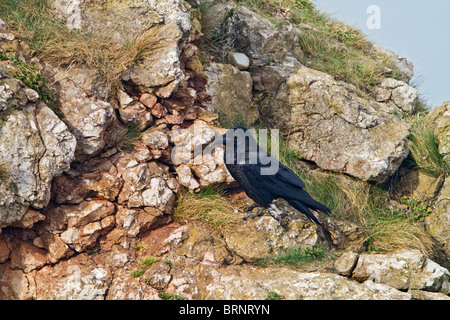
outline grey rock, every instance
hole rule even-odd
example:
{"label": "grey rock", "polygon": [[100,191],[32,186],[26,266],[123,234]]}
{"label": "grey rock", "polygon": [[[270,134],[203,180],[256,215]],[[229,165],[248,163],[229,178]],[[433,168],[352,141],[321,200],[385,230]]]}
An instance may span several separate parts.
{"label": "grey rock", "polygon": [[0,161],[2,173],[2,178],[0,182],[0,227],[8,226],[21,220],[30,205],[36,208],[43,208],[50,199],[50,185],[53,178],[69,168],[74,156],[76,145],[76,139],[69,131],[66,125],[42,101],[37,101],[33,95],[29,101],[26,87],[19,81],[9,77],[0,79],[0,100],[2,121],[0,131]]}
{"label": "grey rock", "polygon": [[282,77],[278,90],[273,96],[261,102],[259,110],[264,121],[273,128],[278,128],[281,134],[285,135],[290,148],[298,150],[306,160],[314,161],[322,168],[346,173],[365,181],[376,181],[381,182],[394,173],[409,153],[406,147],[406,139],[408,135],[408,126],[404,121],[393,115],[389,114],[387,106],[359,94],[351,85],[335,81],[332,76],[300,65],[283,83]]}
{"label": "grey rock", "polygon": [[249,67],[250,63],[249,59],[245,54],[236,52],[231,52],[228,54],[228,58],[229,62],[240,70],[247,70]]}
{"label": "grey rock", "polygon": [[395,64],[399,70],[403,73],[406,78],[406,81],[409,82],[413,76],[414,74],[414,64],[409,60],[407,58],[400,55],[388,49],[382,47],[378,45],[374,44],[373,47],[376,50],[392,58]]}

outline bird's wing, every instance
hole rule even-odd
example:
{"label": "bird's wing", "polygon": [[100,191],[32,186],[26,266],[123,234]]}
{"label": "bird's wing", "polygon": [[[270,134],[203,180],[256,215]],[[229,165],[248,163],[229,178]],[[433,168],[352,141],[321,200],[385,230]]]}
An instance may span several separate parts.
{"label": "bird's wing", "polygon": [[298,175],[293,172],[292,170],[285,166],[281,163],[279,163],[279,169],[275,177],[287,183],[301,188],[305,188],[305,184]]}

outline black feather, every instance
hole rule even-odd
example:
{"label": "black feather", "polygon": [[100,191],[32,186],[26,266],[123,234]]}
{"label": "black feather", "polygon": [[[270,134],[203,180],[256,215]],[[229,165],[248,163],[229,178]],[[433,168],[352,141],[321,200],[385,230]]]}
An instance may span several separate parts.
{"label": "black feather", "polygon": [[[312,221],[320,225],[320,223],[310,210],[321,211],[328,214],[332,211],[323,204],[313,198],[304,190],[305,184],[293,171],[268,154],[266,150],[257,145],[256,142],[244,127],[233,127],[226,132],[226,137],[223,141],[225,146],[225,154],[224,158],[226,166],[232,176],[246,193],[251,198],[261,207],[266,207],[274,200],[280,198],[284,199],[300,212],[304,214]],[[237,148],[238,140],[234,134],[238,132],[245,133],[245,148]],[[270,175],[265,175],[261,174],[261,169],[269,167],[271,165],[278,165],[278,170]],[[234,152],[228,159],[232,158],[232,162],[227,162],[226,152]],[[270,160],[264,164],[260,160],[263,157]],[[254,156],[257,156],[258,161],[251,161]],[[256,145],[256,149],[250,148],[251,144]],[[243,160],[245,162],[239,162],[238,159]],[[244,140],[240,140],[240,144]]]}

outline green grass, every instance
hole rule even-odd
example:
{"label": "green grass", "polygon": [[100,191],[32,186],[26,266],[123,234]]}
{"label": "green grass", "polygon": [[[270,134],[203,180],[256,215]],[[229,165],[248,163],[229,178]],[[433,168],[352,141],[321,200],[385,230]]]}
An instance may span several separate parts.
{"label": "green grass", "polygon": [[144,274],[146,270],[144,269],[136,269],[131,271],[130,276],[132,278],[136,278],[140,277]]}
{"label": "green grass", "polygon": [[163,300],[186,300],[186,298],[180,295],[176,294],[169,293],[164,291],[163,291],[159,293],[159,297]]}
{"label": "green grass", "polygon": [[287,266],[293,268],[298,268],[306,264],[323,260],[326,256],[327,252],[327,249],[320,247],[314,247],[312,248],[291,248],[287,250],[282,254],[274,256],[265,257],[257,260],[254,264],[258,266],[265,267],[272,265],[281,266]]}
{"label": "green grass", "polygon": [[411,157],[418,170],[426,174],[436,177],[443,175],[447,176],[450,172],[450,164],[445,161],[439,152],[437,140],[432,126],[423,115],[419,114],[412,119],[410,134],[408,138],[408,149],[409,147]]}
{"label": "green grass", "polygon": [[159,258],[152,256],[147,256],[143,258],[138,262],[138,267],[142,268],[140,269],[145,269],[145,270],[151,267],[152,265],[160,260]]}
{"label": "green grass", "polygon": [[[160,259],[156,257],[150,255],[143,258],[139,261],[137,265],[138,265],[139,269],[132,270],[130,274],[130,277],[135,278],[141,277],[146,271],[149,268],[155,263],[159,261]],[[138,250],[140,249],[136,249],[134,250]]]}
{"label": "green grass", "polygon": [[38,93],[40,99],[51,109],[60,117],[62,117],[63,113],[55,107],[56,97],[53,91],[47,83],[47,79],[40,71],[37,65],[33,63],[28,63],[18,59],[14,52],[0,52],[0,60],[9,61],[10,65],[14,68],[14,78],[22,81],[25,85],[34,90]]}
{"label": "green grass", "polygon": [[268,292],[265,300],[283,300],[285,299],[284,296],[277,293],[273,291],[269,291],[271,292]]}

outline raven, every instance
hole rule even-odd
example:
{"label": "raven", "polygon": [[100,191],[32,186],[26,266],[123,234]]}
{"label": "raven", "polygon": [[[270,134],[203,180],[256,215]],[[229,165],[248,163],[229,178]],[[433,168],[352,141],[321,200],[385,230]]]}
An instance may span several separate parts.
{"label": "raven", "polygon": [[249,211],[256,207],[262,207],[256,215],[261,215],[263,209],[268,207],[274,200],[281,198],[285,199],[289,204],[302,213],[310,220],[321,226],[328,241],[329,241],[329,232],[324,229],[322,225],[311,210],[321,211],[327,214],[332,213],[328,207],[314,199],[304,190],[305,184],[293,171],[281,163],[273,157],[263,148],[259,146],[251,134],[249,130],[241,126],[235,126],[231,128],[222,136],[217,137],[211,145],[218,145],[222,144],[225,146],[224,159],[225,164],[229,172],[249,197],[256,203],[246,210]]}

